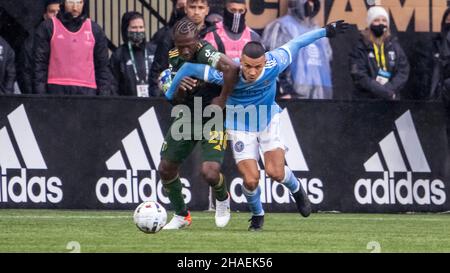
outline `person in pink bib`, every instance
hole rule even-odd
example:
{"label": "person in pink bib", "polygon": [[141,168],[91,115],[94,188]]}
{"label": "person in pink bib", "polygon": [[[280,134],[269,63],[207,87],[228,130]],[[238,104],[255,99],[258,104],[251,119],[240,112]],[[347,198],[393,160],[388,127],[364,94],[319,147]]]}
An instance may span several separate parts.
{"label": "person in pink bib", "polygon": [[242,50],[247,43],[253,41],[260,41],[260,36],[246,25],[245,17],[247,12],[246,4],[245,0],[226,0],[225,3],[223,22],[219,22],[216,24],[217,30],[214,32],[210,32],[206,35],[205,39],[217,49],[231,58],[235,60],[239,60]]}
{"label": "person in pink bib", "polygon": [[112,77],[108,66],[109,62],[106,36],[100,26],[88,19],[87,10],[88,4],[87,0],[64,0],[59,14],[50,20],[46,20],[39,26],[35,36],[34,49],[34,76],[33,81],[35,93],[42,94],[67,95],[111,95],[111,88],[110,81]]}

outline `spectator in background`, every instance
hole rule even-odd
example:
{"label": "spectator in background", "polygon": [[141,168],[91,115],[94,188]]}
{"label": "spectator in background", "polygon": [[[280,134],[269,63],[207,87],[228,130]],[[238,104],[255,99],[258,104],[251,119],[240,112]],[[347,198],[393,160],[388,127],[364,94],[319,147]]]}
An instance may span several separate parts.
{"label": "spectator in background", "polygon": [[74,95],[111,95],[111,86],[110,82],[112,77],[108,65],[109,60],[108,55],[107,39],[101,27],[89,19],[87,14],[88,0],[64,0],[60,11],[57,16],[43,22],[38,28],[35,36],[34,51],[34,91],[39,94]]}
{"label": "spectator in background", "polygon": [[172,0],[173,8],[171,16],[169,21],[167,25],[159,30],[153,35],[152,39],[152,43],[154,43],[156,48],[154,54],[154,59],[151,66],[150,72],[149,87],[150,93],[156,96],[160,96],[160,92],[158,84],[158,79],[161,72],[169,66],[168,61],[168,54],[169,50],[173,48],[173,28],[174,24],[186,16],[185,8],[187,0]]}
{"label": "spectator in background", "polygon": [[186,0],[171,0],[172,4],[172,12],[169,21],[166,26],[165,26],[160,29],[152,36],[151,41],[156,43],[156,44],[163,39],[165,39],[175,24],[177,22],[186,16],[185,9],[186,4]]}
{"label": "spectator in background", "polygon": [[155,96],[149,88],[149,72],[151,67],[152,61],[150,54],[153,51],[151,43],[146,41],[144,19],[141,13],[135,12],[128,12],[123,15],[121,24],[122,38],[124,42],[112,55],[110,61],[111,70],[114,77],[113,82],[113,87],[114,93],[119,95],[143,97]]}
{"label": "spectator in background", "polygon": [[14,83],[16,79],[15,59],[15,55],[14,51],[6,41],[0,36],[0,94],[14,94]]}
{"label": "spectator in background", "polygon": [[[34,29],[32,31],[22,46],[19,53],[17,63],[17,78],[18,84],[22,94],[32,94],[33,84],[32,80],[33,78],[33,61],[34,63],[33,55],[34,33]],[[52,18],[56,16],[60,10],[61,0],[45,0],[45,9],[42,18],[41,22]]]}
{"label": "spectator in background", "polygon": [[[163,40],[162,38],[156,47],[155,58],[151,68],[149,85],[150,90],[158,90],[159,93],[159,77],[162,71],[169,68],[169,51],[175,47],[173,33],[173,26],[167,32]],[[216,30],[215,24],[206,21],[205,19],[209,12],[209,4],[208,0],[185,0],[184,3],[185,15],[198,26],[200,38],[203,39],[208,32],[211,32]],[[180,1],[176,1],[178,6]],[[182,14],[180,9],[179,15]]]}
{"label": "spectator in background", "polygon": [[239,60],[242,54],[242,50],[247,43],[251,41],[260,41],[260,36],[255,32],[246,26],[245,18],[247,11],[245,0],[226,0],[225,3],[223,21],[216,24],[217,30],[213,32],[209,32],[204,38],[217,49],[232,59]]}
{"label": "spectator in background", "polygon": [[[450,117],[450,8],[445,11],[441,24],[441,32],[433,41],[433,69],[431,81],[430,99],[443,101],[445,105],[448,117]],[[447,118],[447,133],[449,144],[450,146],[450,118]]]}
{"label": "spectator in background", "polygon": [[[332,57],[332,51],[328,39],[323,38],[304,48],[294,55],[292,65],[279,76],[280,98],[286,98],[319,99],[332,99],[333,95],[330,64]],[[312,30],[320,28],[314,18],[318,13],[320,9],[320,0],[288,0],[288,14],[276,20],[268,25],[265,29],[263,34],[262,41],[267,50],[272,50],[286,43],[295,37]]]}
{"label": "spectator in background", "polygon": [[368,29],[361,31],[361,37],[350,54],[350,72],[354,83],[357,88],[355,98],[379,98],[389,100],[396,100],[400,99],[400,92],[407,82],[409,74],[409,64],[407,58],[396,37],[391,35],[389,25],[389,16],[387,12],[383,7],[377,6],[369,8],[367,16],[367,21]]}
{"label": "spectator in background", "polygon": [[448,8],[444,14],[441,25],[441,30],[440,34],[436,36],[433,40],[433,72],[431,82],[431,86],[430,99],[439,100],[450,101],[450,8]]}

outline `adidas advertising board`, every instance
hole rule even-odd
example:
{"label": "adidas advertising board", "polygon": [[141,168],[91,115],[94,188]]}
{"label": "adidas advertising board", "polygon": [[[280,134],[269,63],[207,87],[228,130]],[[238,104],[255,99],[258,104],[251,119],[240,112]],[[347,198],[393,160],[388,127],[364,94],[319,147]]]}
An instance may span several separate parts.
{"label": "adidas advertising board", "polygon": [[0,129],[0,167],[1,171],[0,190],[0,203],[59,203],[63,200],[62,183],[61,179],[55,176],[49,176],[47,170],[48,169],[40,149],[26,112],[24,106],[20,105],[7,116],[8,123]]}
{"label": "adidas advertising board", "polygon": [[425,155],[412,118],[411,112],[409,110],[395,121],[395,130],[391,132],[379,142],[380,150],[371,156],[364,164],[365,171],[369,173],[379,173],[381,177],[375,180],[370,179],[359,179],[355,185],[354,194],[358,203],[363,204],[373,204],[386,205],[393,204],[410,205],[414,204],[421,205],[441,205],[445,203],[447,198],[445,190],[445,185],[443,181],[431,175],[431,170]]}
{"label": "adidas advertising board", "polygon": [[[0,100],[0,208],[121,209],[133,209],[144,200],[157,200],[170,210],[169,201],[163,189],[157,169],[160,159],[159,155],[164,136],[171,124],[170,105],[162,99],[63,97],[2,96]],[[313,101],[307,100],[282,102],[281,130],[283,141],[287,147],[286,162],[307,192],[315,211],[368,212],[436,212],[449,211],[450,157],[446,127],[447,118],[443,105],[436,102],[417,102]],[[201,153],[195,149],[180,169],[185,200],[191,210],[207,210],[209,206],[209,188],[200,175]],[[267,177],[262,160],[259,164],[263,206],[267,212],[296,212],[295,205],[285,187]],[[232,197],[231,210],[249,211],[240,186],[242,181],[236,168],[231,149],[227,149],[222,168]]]}
{"label": "adidas advertising board", "polygon": [[[117,202],[122,204],[131,203],[138,204],[144,201],[158,201],[164,204],[170,204],[169,200],[163,192],[162,184],[157,173],[157,169],[160,162],[160,152],[164,139],[154,108],[152,107],[145,113],[138,118],[140,127],[141,128],[135,129],[122,140],[123,149],[130,166],[128,168],[120,149],[106,161],[106,166],[109,171],[115,171],[124,176],[118,177],[103,177],[98,180],[96,187],[96,195],[99,201],[104,204]],[[180,178],[184,188],[182,191],[187,205],[191,201],[190,182],[185,178]],[[150,166],[150,161],[144,149],[144,145],[148,149],[150,158],[151,158],[154,166]],[[142,131],[143,138],[140,137],[139,130]]]}

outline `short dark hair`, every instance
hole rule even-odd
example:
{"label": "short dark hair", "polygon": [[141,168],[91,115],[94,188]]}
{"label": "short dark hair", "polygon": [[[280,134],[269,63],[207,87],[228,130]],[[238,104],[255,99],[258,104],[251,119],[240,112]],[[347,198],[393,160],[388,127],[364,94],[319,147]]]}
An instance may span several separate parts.
{"label": "short dark hair", "polygon": [[191,36],[195,37],[198,36],[199,32],[198,27],[194,22],[187,17],[185,17],[177,22],[174,26],[173,33],[174,37],[177,36]]}
{"label": "short dark hair", "polygon": [[209,1],[207,0],[187,0],[186,4],[187,2],[187,4],[192,3],[198,2],[205,3],[206,3],[207,6],[211,6],[209,5]]}
{"label": "short dark hair", "polygon": [[265,53],[265,49],[263,45],[259,42],[255,41],[251,41],[246,44],[243,49],[242,54],[247,56],[253,59],[256,59],[262,57]]}

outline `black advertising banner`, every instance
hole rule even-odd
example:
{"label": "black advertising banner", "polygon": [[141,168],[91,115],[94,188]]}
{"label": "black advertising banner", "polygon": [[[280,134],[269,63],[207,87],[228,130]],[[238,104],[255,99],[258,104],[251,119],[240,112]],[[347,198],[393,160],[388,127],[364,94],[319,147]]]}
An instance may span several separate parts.
{"label": "black advertising banner", "polygon": [[[171,120],[171,106],[162,99],[62,97],[0,96],[0,208],[114,209],[133,209],[143,200],[156,200],[170,209],[169,201],[163,190],[157,169],[160,159],[159,152]],[[286,162],[307,190],[315,211],[368,212],[441,212],[450,210],[450,157],[446,127],[448,116],[443,105],[435,102],[412,102],[318,101],[304,100],[282,102],[281,125],[283,142],[287,147]],[[209,206],[209,188],[199,175],[200,152],[196,149],[180,169],[185,200],[191,210],[206,210]],[[259,161],[263,205],[267,211],[295,211],[295,205],[284,187],[266,177],[262,160]],[[246,211],[247,207],[240,187],[242,180],[236,171],[230,145],[223,166],[232,198],[232,210]]]}

